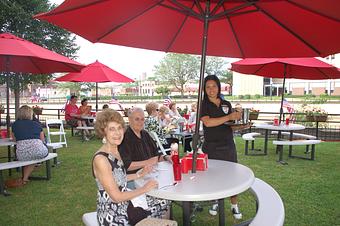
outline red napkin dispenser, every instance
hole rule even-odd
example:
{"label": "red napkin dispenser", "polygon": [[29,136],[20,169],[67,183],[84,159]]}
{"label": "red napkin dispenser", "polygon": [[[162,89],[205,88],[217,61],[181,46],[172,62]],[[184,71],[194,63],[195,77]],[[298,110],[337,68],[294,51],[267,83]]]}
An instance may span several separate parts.
{"label": "red napkin dispenser", "polygon": [[[197,155],[196,166],[196,170],[200,171],[204,171],[207,170],[208,166],[208,155],[204,153],[205,154],[199,154]],[[182,164],[186,164],[186,166],[183,166],[185,169],[192,170],[192,161],[193,155],[191,154],[189,154],[182,158]],[[184,162],[183,159],[186,159]]]}

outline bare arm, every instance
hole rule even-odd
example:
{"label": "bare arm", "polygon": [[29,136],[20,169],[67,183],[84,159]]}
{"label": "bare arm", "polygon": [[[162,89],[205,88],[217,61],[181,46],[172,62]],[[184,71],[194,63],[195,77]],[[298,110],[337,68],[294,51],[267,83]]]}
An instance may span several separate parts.
{"label": "bare arm", "polygon": [[241,118],[241,112],[232,112],[231,114],[216,118],[212,118],[209,116],[203,116],[201,119],[201,120],[206,127],[213,127],[221,125],[226,122],[229,121],[233,120],[237,120]]}
{"label": "bare arm", "polygon": [[40,139],[43,141],[45,141],[45,136],[43,131],[41,131],[40,134]]}
{"label": "bare arm", "polygon": [[111,169],[111,166],[106,157],[102,156],[96,156],[93,163],[94,169],[94,174],[110,197],[114,202],[119,203],[125,201],[130,200],[140,195],[145,193],[158,186],[156,181],[152,180],[148,181],[144,186],[131,191],[123,192],[120,191],[113,177]]}
{"label": "bare arm", "polygon": [[139,161],[132,161],[128,169],[128,171],[135,170],[142,168],[149,165],[153,165],[157,164],[158,160],[158,156],[154,156],[156,157],[153,157],[147,160]]}

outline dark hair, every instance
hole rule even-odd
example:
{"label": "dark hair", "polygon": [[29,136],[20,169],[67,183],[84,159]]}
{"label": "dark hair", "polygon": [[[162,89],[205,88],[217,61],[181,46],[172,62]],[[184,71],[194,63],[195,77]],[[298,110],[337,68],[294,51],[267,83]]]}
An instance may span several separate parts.
{"label": "dark hair", "polygon": [[70,98],[71,101],[73,99],[76,98],[78,97],[76,95],[72,95]]}
{"label": "dark hair", "polygon": [[204,98],[208,98],[206,92],[206,85],[207,81],[211,80],[215,81],[218,87],[218,92],[217,97],[220,97],[221,93],[221,84],[219,78],[215,75],[209,75],[205,77],[204,82],[203,90],[204,94]]}
{"label": "dark hair", "polygon": [[108,104],[104,104],[102,107],[102,109],[108,109],[109,107],[109,105]]}
{"label": "dark hair", "polygon": [[89,100],[87,98],[83,98],[85,99],[82,99],[81,103],[83,106],[84,101],[85,102]]}

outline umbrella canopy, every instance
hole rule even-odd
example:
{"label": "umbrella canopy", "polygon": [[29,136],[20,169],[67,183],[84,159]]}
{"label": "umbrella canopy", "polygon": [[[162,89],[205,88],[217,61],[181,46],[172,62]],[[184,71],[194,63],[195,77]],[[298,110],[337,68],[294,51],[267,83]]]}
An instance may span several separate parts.
{"label": "umbrella canopy", "polygon": [[44,74],[58,72],[68,72],[79,71],[85,66],[66,57],[51,51],[26,40],[20,38],[13,35],[9,33],[2,33],[0,36],[0,71],[7,72],[20,72],[38,74]]}
{"label": "umbrella canopy", "polygon": [[127,77],[118,72],[103,64],[98,61],[95,62],[90,64],[85,67],[78,73],[69,73],[61,77],[55,79],[55,81],[59,81],[82,82],[95,82],[96,84],[96,111],[98,111],[98,83],[105,82],[110,82],[125,83],[134,82],[134,80]]}
{"label": "umbrella canopy", "polygon": [[[9,33],[2,33],[0,36],[0,71],[5,72],[17,72],[39,74],[58,72],[76,72],[81,70],[85,65],[83,65],[66,57],[46,49],[26,40],[17,37]],[[8,134],[9,136],[9,126],[10,122],[9,109],[9,74],[7,74],[6,100],[7,104],[7,116],[6,118]]]}
{"label": "umbrella canopy", "polygon": [[[291,0],[287,1],[281,0],[95,0],[67,0],[50,12],[37,15],[36,18],[42,19],[67,29],[93,42],[100,42],[169,52],[201,54],[201,61],[199,89],[196,125],[200,124],[200,112],[203,92],[202,91],[205,69],[206,55],[230,57],[295,57],[326,56],[340,51],[340,8],[335,0]],[[193,173],[196,169],[197,143],[199,139],[199,126],[196,126],[195,134],[193,138]]]}
{"label": "umbrella canopy", "polygon": [[[288,1],[278,0],[250,0],[246,1],[236,0],[202,0],[198,1],[190,0],[84,0],[66,0],[60,6],[49,12],[37,15],[36,18],[43,19],[73,32],[93,42],[98,42],[170,52],[197,54],[201,54],[202,48],[202,37],[204,30],[205,16],[208,20],[208,37],[206,53],[213,56],[223,56],[244,58],[257,57],[279,57],[326,56],[340,51],[340,9],[336,0],[292,0]],[[207,9],[207,2],[211,3]]]}
{"label": "umbrella canopy", "polygon": [[283,78],[283,89],[281,101],[280,114],[280,122],[281,122],[283,111],[283,105],[285,81],[286,78],[307,79],[311,80],[328,79],[340,79],[340,72],[338,68],[334,66],[315,58],[248,58],[232,63],[231,71],[234,71],[245,74],[249,74],[275,78]]}

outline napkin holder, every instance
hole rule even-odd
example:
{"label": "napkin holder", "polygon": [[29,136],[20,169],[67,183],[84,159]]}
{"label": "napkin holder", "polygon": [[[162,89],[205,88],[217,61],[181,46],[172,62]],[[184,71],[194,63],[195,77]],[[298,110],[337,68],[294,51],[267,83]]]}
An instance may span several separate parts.
{"label": "napkin holder", "polygon": [[[204,153],[203,154],[199,154],[197,155],[196,166],[196,170],[200,171],[204,171],[207,170],[208,166],[208,155]],[[183,165],[184,164],[186,165],[182,167],[186,168],[184,169],[192,170],[192,164],[193,154],[187,154],[187,155],[183,157],[181,161]],[[185,159],[184,161],[182,160]]]}

